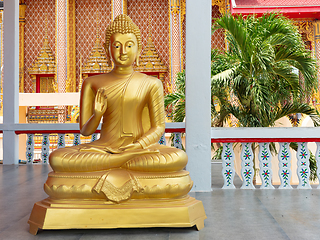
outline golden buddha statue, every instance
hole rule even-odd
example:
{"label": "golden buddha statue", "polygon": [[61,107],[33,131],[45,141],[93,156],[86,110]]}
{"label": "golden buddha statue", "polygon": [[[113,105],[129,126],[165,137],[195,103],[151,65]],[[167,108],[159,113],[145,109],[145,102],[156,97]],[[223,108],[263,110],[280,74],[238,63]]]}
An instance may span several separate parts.
{"label": "golden buddha statue", "polygon": [[[139,29],[127,15],[120,15],[107,27],[106,34],[105,49],[110,55],[114,63],[114,68],[110,73],[93,76],[85,79],[81,89],[80,108],[80,133],[86,136],[93,134],[102,120],[100,138],[93,142],[76,146],[57,149],[48,158],[53,171],[49,175],[44,188],[49,197],[41,202],[36,203],[29,220],[30,232],[36,233],[39,228],[45,229],[54,228],[82,228],[88,225],[88,216],[91,212],[86,215],[84,209],[94,209],[111,214],[112,210],[121,209],[121,214],[125,214],[129,220],[119,223],[118,214],[111,215],[118,221],[118,225],[114,226],[114,222],[103,222],[99,214],[91,228],[137,227],[154,226],[190,226],[197,225],[198,229],[202,228],[205,215],[201,202],[187,196],[192,186],[192,182],[187,171],[183,170],[187,163],[187,156],[185,152],[179,149],[157,144],[165,129],[165,119],[162,83],[159,79],[133,71],[133,63],[138,64],[139,55],[141,51],[141,38]],[[58,210],[65,209],[67,205],[75,211],[81,209],[83,223],[71,223],[76,217],[79,222],[78,212],[65,223],[58,227],[53,223],[40,224],[41,221],[47,222],[56,221]],[[171,215],[177,207],[184,208],[188,215],[185,224],[173,222],[165,215],[165,224],[162,216],[165,208]],[[150,213],[145,213],[142,224],[137,221],[134,211],[139,210],[144,207],[154,208]],[[44,207],[48,208],[46,213],[40,221],[38,212]],[[190,217],[190,208],[199,210]],[[53,216],[49,217],[49,211],[53,211]],[[156,219],[155,223],[148,225],[152,220]]]}

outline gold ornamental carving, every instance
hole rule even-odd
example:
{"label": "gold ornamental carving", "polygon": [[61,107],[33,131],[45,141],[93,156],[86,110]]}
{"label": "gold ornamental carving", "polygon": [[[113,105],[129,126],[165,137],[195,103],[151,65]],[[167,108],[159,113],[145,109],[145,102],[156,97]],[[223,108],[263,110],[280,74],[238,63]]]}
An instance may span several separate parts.
{"label": "gold ornamental carving", "polygon": [[[141,34],[138,28],[127,15],[121,14],[106,28],[106,49],[110,55],[114,66],[111,72],[92,76],[84,80],[81,89],[79,126],[81,135],[89,136],[96,132],[97,128],[102,120],[99,139],[92,142],[75,146],[57,149],[50,154],[50,165],[53,171],[49,174],[44,189],[50,197],[35,204],[28,222],[30,226],[30,233],[36,234],[39,229],[100,228],[147,227],[191,227],[196,225],[199,230],[204,227],[205,214],[202,202],[187,195],[193,184],[188,172],[184,170],[188,159],[187,155],[183,150],[158,144],[160,137],[164,134],[165,126],[165,118],[163,94],[163,85],[159,79],[134,71],[133,64],[138,62],[138,57],[141,51]],[[151,39],[145,53],[146,58],[152,59],[155,55]],[[154,66],[154,62],[149,61],[146,65]],[[159,61],[156,70],[161,70]]]}
{"label": "gold ornamental carving", "polygon": [[160,58],[155,47],[153,42],[151,36],[148,36],[148,41],[145,47],[142,55],[140,56],[139,65],[139,66],[134,67],[135,71],[148,72],[167,72],[168,70],[167,66],[166,66]]}
{"label": "gold ornamental carving", "polygon": [[301,34],[304,33],[307,41],[313,41],[314,33],[313,21],[309,20],[297,20],[299,21],[294,21],[294,25],[296,25],[297,26],[299,31]]}
{"label": "gold ornamental carving", "polygon": [[219,11],[221,14],[225,14],[226,12],[226,5],[225,0],[212,0],[212,6],[217,5],[219,7]]}
{"label": "gold ornamental carving", "polygon": [[301,20],[294,21],[294,25],[297,26],[300,33],[305,38],[302,40],[306,41],[309,41],[311,44],[312,54],[315,55],[315,50],[314,25],[313,21],[306,19],[299,19]]}
{"label": "gold ornamental carving", "polygon": [[171,0],[171,12],[174,16],[174,14],[179,14],[180,12],[180,0]]}
{"label": "gold ornamental carving", "polygon": [[142,55],[139,58],[139,65],[136,65],[134,68],[135,71],[142,72],[159,73],[159,78],[163,83],[164,81],[164,73],[168,72],[168,68],[164,63],[161,58],[160,58],[156,48],[152,40],[151,27],[151,14],[149,10],[149,24],[148,28],[149,28],[148,40],[146,46],[144,47]]}
{"label": "gold ornamental carving", "polygon": [[180,0],[169,0],[171,1],[170,6],[170,10],[174,23],[177,24],[179,18],[180,12]]}
{"label": "gold ornamental carving", "polygon": [[107,56],[104,49],[101,44],[99,33],[99,22],[98,15],[97,13],[96,28],[96,37],[93,49],[92,49],[88,59],[86,63],[82,69],[82,74],[99,73],[106,73],[112,70],[112,66],[109,66]]}
{"label": "gold ornamental carving", "polygon": [[46,25],[45,35],[43,45],[40,51],[40,54],[32,65],[32,66],[28,71],[30,75],[45,74],[55,74],[56,67],[55,64],[55,59],[51,49],[49,45],[48,38],[47,27]]}

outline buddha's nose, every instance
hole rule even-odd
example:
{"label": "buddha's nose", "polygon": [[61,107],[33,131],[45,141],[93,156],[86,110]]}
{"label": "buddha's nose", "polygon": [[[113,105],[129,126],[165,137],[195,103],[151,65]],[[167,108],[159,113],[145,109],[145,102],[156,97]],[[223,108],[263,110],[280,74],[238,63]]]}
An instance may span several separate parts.
{"label": "buddha's nose", "polygon": [[126,54],[126,47],[123,45],[121,48],[121,52],[122,54]]}

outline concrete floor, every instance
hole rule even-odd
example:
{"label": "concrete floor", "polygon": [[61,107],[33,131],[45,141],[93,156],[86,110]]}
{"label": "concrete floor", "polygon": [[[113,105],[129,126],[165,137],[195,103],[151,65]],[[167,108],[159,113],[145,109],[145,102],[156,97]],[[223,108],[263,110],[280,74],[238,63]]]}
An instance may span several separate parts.
{"label": "concrete floor", "polygon": [[132,229],[96,230],[50,230],[40,231],[35,237],[28,232],[29,228],[27,222],[34,203],[47,197],[43,190],[43,184],[46,180],[47,174],[51,170],[49,166],[34,166],[30,165],[24,166],[6,166],[0,165],[0,240],[56,239],[85,240],[103,239],[114,240],[122,239],[139,240],[159,239],[178,240],[186,239],[190,240],[201,239],[271,239],[320,239],[320,190],[316,189],[306,190],[299,190],[295,189],[289,190],[240,190],[241,182],[238,176],[235,180],[236,190],[222,190],[223,180],[221,176],[221,163],[212,163],[213,191],[204,193],[189,193],[195,198],[202,201],[208,218],[205,221],[205,228],[198,232],[195,228],[166,228]]}

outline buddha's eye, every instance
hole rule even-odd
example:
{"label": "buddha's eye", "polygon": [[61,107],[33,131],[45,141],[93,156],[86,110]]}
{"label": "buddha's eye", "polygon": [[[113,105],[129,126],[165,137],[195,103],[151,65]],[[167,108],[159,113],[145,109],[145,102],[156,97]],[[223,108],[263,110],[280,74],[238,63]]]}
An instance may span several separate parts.
{"label": "buddha's eye", "polygon": [[127,48],[132,48],[134,45],[135,44],[131,41],[128,41],[126,44]]}
{"label": "buddha's eye", "polygon": [[119,49],[120,48],[120,44],[118,43],[114,43],[113,46],[114,48]]}

